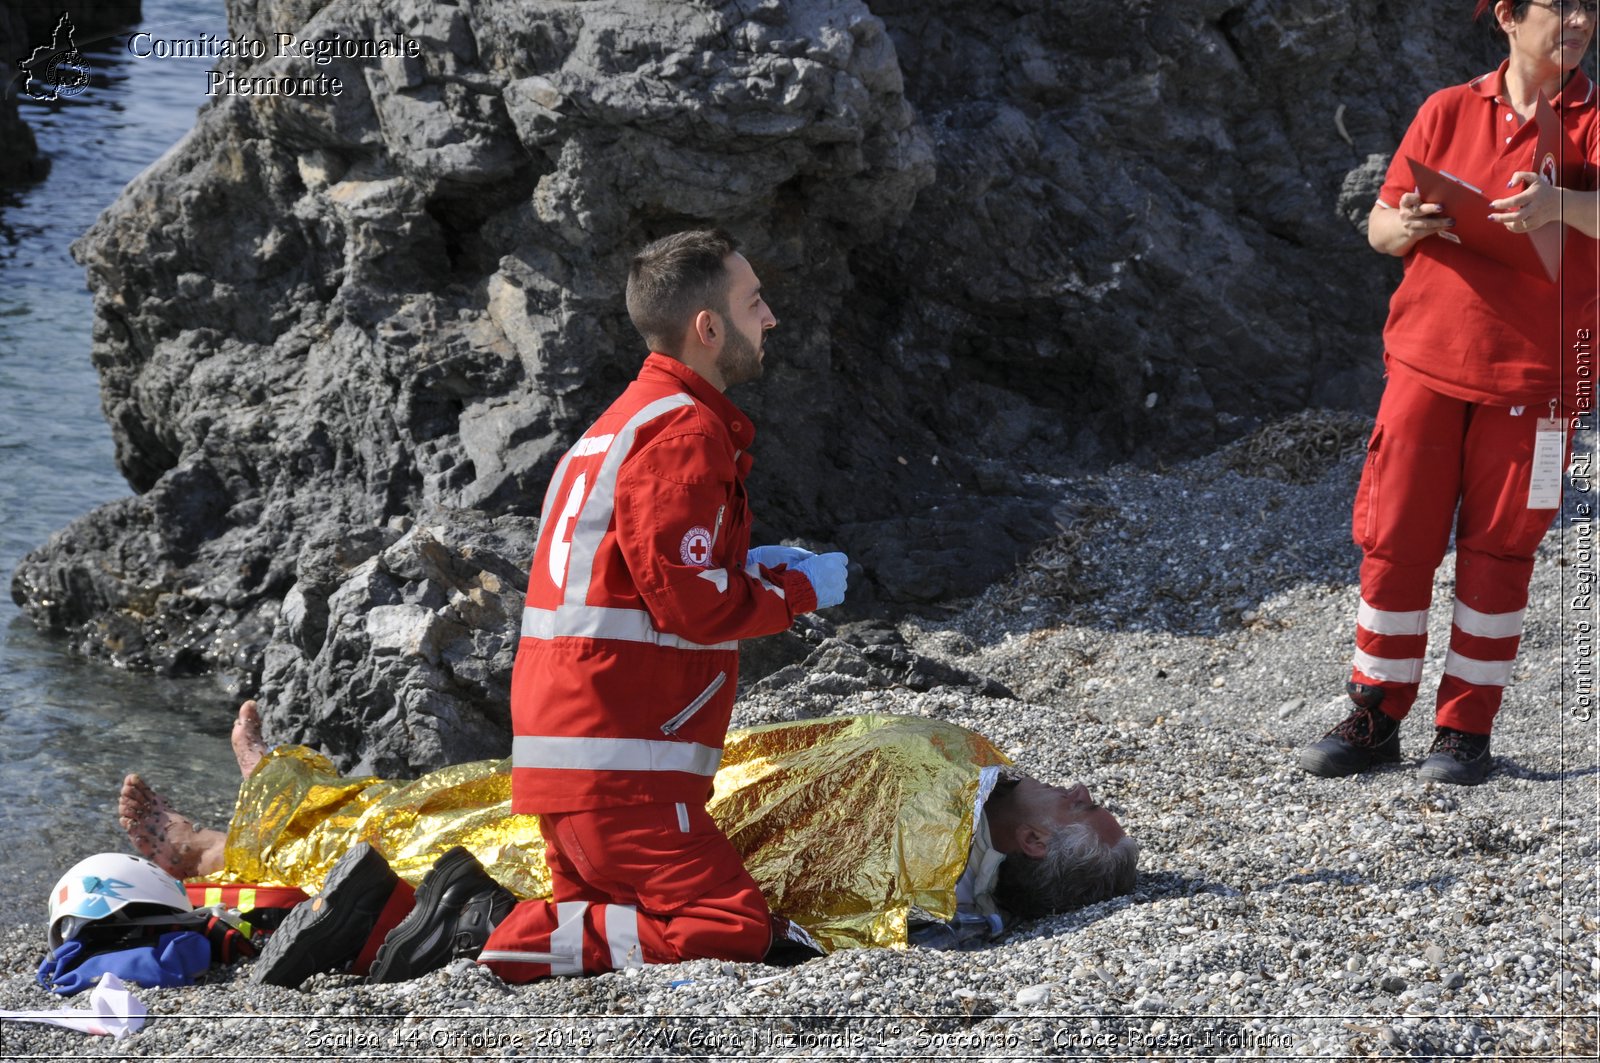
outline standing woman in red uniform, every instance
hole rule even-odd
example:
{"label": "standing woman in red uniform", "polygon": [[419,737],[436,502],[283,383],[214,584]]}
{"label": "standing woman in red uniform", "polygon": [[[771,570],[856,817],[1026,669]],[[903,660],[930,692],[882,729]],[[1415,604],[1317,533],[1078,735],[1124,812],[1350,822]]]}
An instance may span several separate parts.
{"label": "standing woman in red uniform", "polygon": [[[1433,579],[1454,528],[1457,554],[1450,646],[1437,694],[1435,738],[1418,771],[1424,780],[1477,785],[1491,770],[1490,732],[1517,655],[1536,548],[1555,516],[1570,437],[1566,424],[1580,393],[1593,400],[1600,218],[1595,190],[1600,148],[1595,86],[1579,67],[1595,35],[1597,0],[1497,0],[1479,0],[1475,18],[1488,11],[1510,48],[1498,70],[1434,94],[1420,108],[1392,161],[1367,231],[1372,248],[1406,260],[1384,332],[1387,381],[1354,507],[1353,534],[1363,551],[1349,716],[1301,754],[1302,769],[1334,778],[1400,759],[1399,728],[1420,691]],[[1566,227],[1561,273],[1554,283],[1468,250],[1449,231],[1456,221],[1417,194],[1407,156],[1481,187],[1494,200],[1491,218],[1519,235],[1553,225]],[[1538,176],[1536,107],[1540,92],[1550,100],[1563,132],[1553,181]],[[1534,477],[1536,447],[1546,460]]]}

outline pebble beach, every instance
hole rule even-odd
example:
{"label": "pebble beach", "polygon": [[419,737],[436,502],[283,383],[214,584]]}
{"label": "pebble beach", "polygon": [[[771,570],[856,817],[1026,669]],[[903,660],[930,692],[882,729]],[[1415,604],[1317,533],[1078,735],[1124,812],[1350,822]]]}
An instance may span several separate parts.
{"label": "pebble beach", "polygon": [[[142,1029],[119,1039],[22,1022],[0,1022],[0,1058],[221,1060],[538,1058],[695,1059],[1371,1058],[1594,1058],[1600,967],[1596,824],[1600,774],[1593,704],[1594,493],[1576,477],[1537,561],[1522,653],[1494,734],[1495,772],[1480,788],[1421,783],[1414,770],[1433,734],[1427,685],[1437,681],[1450,628],[1450,563],[1436,583],[1424,699],[1402,728],[1403,763],[1343,781],[1311,778],[1296,767],[1298,749],[1342,718],[1359,559],[1348,524],[1366,426],[1344,414],[1305,414],[1196,461],[1126,467],[1053,483],[1060,534],[979,598],[820,636],[811,658],[742,694],[736,724],[868,711],[934,716],[978,730],[1044,781],[1085,780],[1144,846],[1135,894],[1018,927],[1002,940],[971,952],[855,949],[787,968],[705,961],[513,988],[466,960],[410,983],[371,987],[348,975],[320,974],[297,991],[255,985],[245,964],[211,970],[196,987],[134,990],[149,1012]],[[0,929],[0,1010],[85,1007],[87,995],[60,1001],[33,983],[46,932],[36,924]],[[920,676],[968,676],[973,682],[895,681],[882,647]],[[1595,441],[1579,437],[1579,470]]]}

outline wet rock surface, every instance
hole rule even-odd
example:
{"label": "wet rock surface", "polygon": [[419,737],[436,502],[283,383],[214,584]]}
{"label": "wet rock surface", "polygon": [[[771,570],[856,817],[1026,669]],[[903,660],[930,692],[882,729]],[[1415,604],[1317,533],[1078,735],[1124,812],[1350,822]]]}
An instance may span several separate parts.
{"label": "wet rock surface", "polygon": [[[440,514],[464,514],[450,541],[464,553],[484,526],[533,519],[558,454],[633,374],[642,352],[623,311],[620,281],[630,252],[661,233],[714,219],[740,235],[779,316],[763,381],[732,394],[760,426],[752,485],[760,538],[848,550],[858,565],[851,607],[878,615],[982,592],[1057,530],[1062,477],[1116,458],[1200,452],[1305,404],[1369,406],[1378,389],[1377,328],[1395,267],[1374,257],[1349,219],[1373,155],[1388,152],[1425,92],[1493,65],[1495,47],[1448,3],[1426,3],[1427,46],[1406,29],[1419,15],[1376,4],[1089,6],[1008,0],[993,11],[951,1],[807,0],[779,5],[338,2],[231,4],[232,33],[417,39],[418,59],[265,60],[236,74],[340,77],[340,97],[222,97],[176,150],[134,182],[76,247],[96,296],[95,358],[121,467],[137,494],[76,521],[18,566],[12,593],[28,615],[96,658],[172,674],[215,673],[230,696],[266,692],[269,725],[324,738],[349,763],[422,765],[480,746],[505,704],[471,705],[500,681],[468,676],[443,647],[469,645],[501,655],[512,540],[484,546],[502,587],[481,628],[418,628],[430,598],[376,562],[361,625],[310,638],[357,571]],[[381,750],[358,738],[381,720],[413,748]],[[336,679],[307,671],[323,652],[352,665]]]}

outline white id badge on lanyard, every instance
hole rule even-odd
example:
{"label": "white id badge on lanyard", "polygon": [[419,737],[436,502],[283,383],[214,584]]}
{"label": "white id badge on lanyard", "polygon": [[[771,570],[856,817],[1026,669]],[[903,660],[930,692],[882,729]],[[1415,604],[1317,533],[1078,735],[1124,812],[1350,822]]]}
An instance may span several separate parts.
{"label": "white id badge on lanyard", "polygon": [[1552,416],[1539,418],[1537,422],[1527,507],[1534,510],[1553,509],[1560,505],[1565,444],[1565,425],[1562,419]]}

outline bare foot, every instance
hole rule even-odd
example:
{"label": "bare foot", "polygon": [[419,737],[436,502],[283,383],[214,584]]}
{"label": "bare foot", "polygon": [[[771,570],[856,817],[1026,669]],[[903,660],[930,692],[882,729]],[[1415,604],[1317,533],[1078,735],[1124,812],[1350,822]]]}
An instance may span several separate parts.
{"label": "bare foot", "polygon": [[241,705],[237,719],[232,728],[231,741],[241,773],[246,778],[250,777],[255,768],[270,750],[263,738],[262,721],[255,700],[247,700]]}
{"label": "bare foot", "polygon": [[226,835],[221,831],[196,827],[192,821],[174,811],[168,801],[152,789],[135,773],[125,778],[119,800],[119,820],[135,850],[175,877],[182,879],[208,874],[223,869]]}

